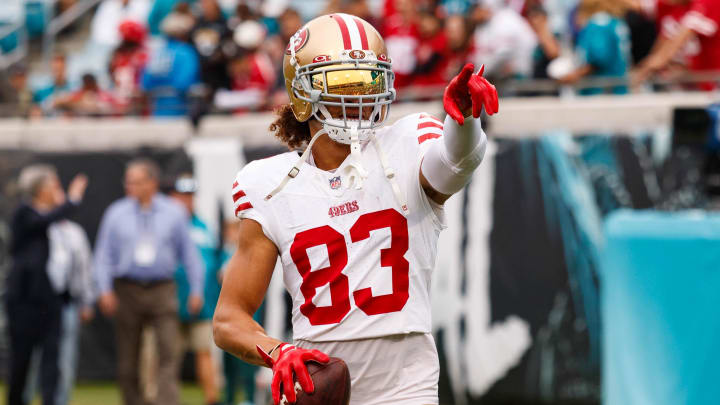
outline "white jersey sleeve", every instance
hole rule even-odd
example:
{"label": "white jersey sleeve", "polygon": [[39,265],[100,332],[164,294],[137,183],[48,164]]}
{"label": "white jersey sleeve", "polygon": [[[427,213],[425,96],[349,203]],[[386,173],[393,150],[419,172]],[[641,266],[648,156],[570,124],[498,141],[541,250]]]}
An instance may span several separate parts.
{"label": "white jersey sleeve", "polygon": [[252,219],[260,224],[265,235],[277,245],[277,237],[274,231],[274,224],[268,216],[271,215],[271,211],[267,209],[264,192],[267,191],[267,182],[264,180],[268,177],[263,174],[263,166],[268,166],[261,160],[257,160],[249,163],[239,171],[232,186],[232,195],[234,206],[234,214],[239,219]]}

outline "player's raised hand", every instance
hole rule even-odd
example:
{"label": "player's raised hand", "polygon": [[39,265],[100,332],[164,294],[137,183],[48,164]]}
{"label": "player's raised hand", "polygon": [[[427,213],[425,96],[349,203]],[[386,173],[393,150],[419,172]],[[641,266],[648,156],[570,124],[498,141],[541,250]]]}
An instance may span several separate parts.
{"label": "player's raised hand", "polygon": [[477,73],[473,75],[474,65],[468,62],[457,76],[453,78],[445,90],[443,100],[445,111],[456,121],[463,126],[465,117],[470,115],[470,111],[472,108],[472,117],[477,118],[480,116],[483,106],[489,115],[497,113],[499,108],[498,101],[498,96],[496,88],[482,76],[484,69],[484,64]]}
{"label": "player's raised hand", "polygon": [[310,350],[304,349],[288,344],[283,343],[276,349],[279,353],[278,357],[274,361],[261,347],[255,346],[258,352],[268,366],[272,368],[273,374],[271,389],[273,400],[276,405],[280,403],[281,394],[284,394],[289,403],[295,403],[297,399],[293,374],[297,377],[297,381],[304,392],[309,394],[314,392],[314,384],[307,369],[306,362],[313,361],[323,364],[328,363],[330,359],[328,355],[317,350]]}

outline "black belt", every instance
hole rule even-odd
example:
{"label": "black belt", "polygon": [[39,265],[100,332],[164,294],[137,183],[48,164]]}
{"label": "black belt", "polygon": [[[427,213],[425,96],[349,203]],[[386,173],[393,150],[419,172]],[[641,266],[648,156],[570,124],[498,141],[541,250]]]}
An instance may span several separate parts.
{"label": "black belt", "polygon": [[164,279],[144,280],[140,280],[127,277],[120,277],[115,279],[116,283],[117,282],[127,283],[143,287],[144,288],[148,288],[174,282],[174,279]]}

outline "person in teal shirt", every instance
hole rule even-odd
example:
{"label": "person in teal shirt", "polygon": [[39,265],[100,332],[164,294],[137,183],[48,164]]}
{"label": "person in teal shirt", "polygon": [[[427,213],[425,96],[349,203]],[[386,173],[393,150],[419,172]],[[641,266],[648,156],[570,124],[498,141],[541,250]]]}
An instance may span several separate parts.
{"label": "person in teal shirt", "polygon": [[[561,82],[572,84],[585,77],[600,78],[627,78],[629,68],[631,44],[628,27],[622,18],[628,9],[624,0],[583,0],[579,6],[577,14],[578,25],[582,27],[579,32],[576,43],[576,51],[579,67],[568,75],[560,79]],[[590,95],[608,93],[602,88],[585,88],[579,92],[583,95]],[[609,93],[615,94],[625,94],[629,91],[626,85],[620,85],[609,88]]]}
{"label": "person in teal shirt", "polygon": [[221,262],[218,253],[218,242],[208,227],[194,212],[194,194],[197,188],[195,181],[190,175],[182,175],[175,181],[171,196],[185,207],[190,215],[191,227],[190,236],[193,241],[200,251],[205,270],[205,284],[203,298],[203,306],[197,315],[192,315],[188,312],[186,303],[190,295],[190,288],[183,266],[179,266],[175,274],[175,278],[180,306],[179,315],[181,323],[182,349],[180,356],[188,349],[195,354],[196,377],[202,388],[206,404],[219,404],[218,380],[215,366],[211,353],[213,343],[212,326],[212,319],[220,292],[220,282],[218,276]]}

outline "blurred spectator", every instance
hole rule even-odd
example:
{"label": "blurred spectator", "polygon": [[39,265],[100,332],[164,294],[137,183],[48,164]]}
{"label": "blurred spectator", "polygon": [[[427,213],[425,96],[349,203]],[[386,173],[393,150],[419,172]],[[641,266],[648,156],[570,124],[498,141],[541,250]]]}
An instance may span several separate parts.
{"label": "blurred spectator", "polygon": [[228,64],[228,69],[231,80],[231,90],[220,92],[216,95],[215,102],[217,106],[223,109],[235,109],[237,113],[251,109],[256,109],[265,105],[267,101],[267,96],[272,88],[276,77],[272,62],[262,48],[265,37],[265,30],[261,23],[253,21],[245,21],[236,28],[234,35],[234,39],[239,48],[239,54]]}
{"label": "blurred spectator", "polygon": [[412,83],[414,86],[443,85],[447,83],[443,74],[448,60],[445,56],[447,47],[447,39],[443,28],[441,19],[432,12],[428,11],[424,11],[419,14],[418,19],[418,25],[419,43],[415,50],[416,65],[412,73],[413,78]]}
{"label": "blurred spectator", "polygon": [[269,59],[274,72],[273,75],[273,83],[271,87],[268,105],[265,106],[271,110],[278,106],[289,103],[289,98],[286,89],[282,63],[275,62],[283,60],[287,44],[282,42],[282,40],[277,34],[266,39],[263,44],[262,49],[266,54]]}
{"label": "blurred spectator", "polygon": [[507,7],[498,7],[488,0],[483,0],[471,11],[471,19],[476,25],[474,35],[475,52],[474,61],[477,66],[485,64],[485,76],[493,78],[526,78],[531,76],[533,67],[533,55],[538,43],[535,33],[526,20],[515,11]]}
{"label": "blurred spectator", "polygon": [[51,115],[53,112],[52,106],[55,99],[59,94],[66,93],[72,89],[66,72],[67,60],[66,55],[62,53],[58,53],[53,56],[50,65],[52,78],[52,82],[36,90],[33,95],[33,102],[41,108],[44,114]]}
{"label": "blurred spectator", "polygon": [[343,12],[342,7],[341,8],[343,0],[327,0],[326,3],[325,8],[322,10],[321,15],[338,13]]}
{"label": "blurred spectator", "polygon": [[161,25],[165,18],[174,11],[177,11],[177,6],[180,4],[184,4],[187,6],[196,2],[196,0],[154,0],[151,10],[148,17],[148,27],[151,35],[158,35],[162,34]]}
{"label": "blurred spectator", "polygon": [[237,26],[241,23],[248,20],[257,20],[258,18],[257,14],[253,11],[245,1],[238,3],[235,9],[235,13],[228,19],[227,25],[230,30],[234,31]]}
{"label": "blurred spectator", "polygon": [[148,59],[148,52],[144,45],[146,33],[145,28],[136,21],[129,20],[120,24],[119,29],[122,41],[112,54],[109,67],[109,71],[113,85],[113,94],[117,102],[124,111],[137,113],[143,111],[143,107],[135,108],[142,105],[140,86],[141,75]]}
{"label": "blurred spectator", "polygon": [[[681,22],[685,14],[690,10],[691,2],[683,0],[657,0],[657,4],[655,12],[655,22],[658,36],[652,50],[661,49],[665,43],[671,40],[679,33],[682,28]],[[668,64],[667,68],[671,68],[685,69],[689,68],[691,61],[700,51],[700,45],[698,37],[688,39],[688,40],[683,46],[672,58]]]}
{"label": "blurred spectator", "polygon": [[194,24],[194,19],[183,12],[173,12],[163,21],[162,28],[166,36],[165,40],[151,52],[149,61],[143,73],[141,82],[144,90],[149,92],[153,105],[153,114],[157,116],[178,116],[186,114],[188,107],[188,93],[191,87],[197,83],[199,78],[199,59],[194,49],[188,42],[190,32]]}
{"label": "blurred spectator", "polygon": [[[585,77],[623,78],[627,75],[630,62],[630,44],[629,31],[625,23],[622,19],[627,10],[627,3],[623,0],[582,0],[579,6],[577,14],[577,23],[581,28],[577,41],[577,54],[580,65],[570,73],[559,79],[562,83],[573,84]],[[589,88],[581,90],[580,94],[589,95],[603,93],[601,88]],[[612,88],[612,94],[622,94],[627,93],[627,86],[617,86]]]}
{"label": "blurred spectator", "polygon": [[201,79],[210,89],[211,94],[219,88],[228,88],[229,80],[226,67],[227,60],[223,51],[223,47],[226,41],[232,41],[231,32],[216,0],[198,0],[201,12],[191,33],[191,42],[194,46],[200,58],[200,67]]}
{"label": "blurred spectator", "polygon": [[86,72],[82,77],[82,84],[81,88],[75,91],[57,96],[52,103],[52,108],[62,112],[70,116],[89,116],[98,117],[112,115],[118,115],[123,113],[122,106],[116,102],[112,94],[100,88],[94,75]]}
{"label": "blurred spectator", "polygon": [[[18,183],[26,199],[15,212],[12,221],[13,243],[11,249],[13,264],[7,282],[6,304],[10,339],[10,368],[8,398],[8,405],[24,405],[25,387],[33,350],[42,349],[40,380],[43,405],[56,404],[59,375],[60,371],[58,360],[61,331],[63,305],[71,288],[67,265],[59,256],[58,246],[50,241],[51,229],[58,230],[53,225],[66,218],[83,199],[88,179],[83,175],[76,176],[69,185],[67,197],[53,167],[45,165],[33,165],[25,168],[20,174]],[[81,271],[74,268],[69,271]]]}
{"label": "blurred spectator", "polygon": [[417,14],[415,6],[411,0],[396,0],[386,3],[386,11],[392,14],[386,14],[382,31],[387,49],[393,65],[393,71],[395,74],[395,87],[399,89],[411,83],[411,76],[416,66],[416,58],[415,51],[419,43],[419,34],[417,28]]}
{"label": "blurred spectator", "polygon": [[448,17],[445,22],[445,35],[447,39],[447,45],[444,50],[444,57],[447,61],[442,75],[444,83],[448,82],[459,73],[462,68],[466,63],[471,61],[471,58],[474,53],[474,45],[472,39],[470,24],[464,16],[455,14]]}
{"label": "blurred spectator", "polygon": [[[465,15],[470,9],[474,2],[473,0],[440,0],[440,6],[443,13],[447,15]],[[509,2],[513,0],[508,0]]]}
{"label": "blurred spectator", "polygon": [[291,8],[287,8],[278,18],[279,24],[279,33],[283,43],[288,44],[291,37],[302,27],[303,23],[302,19],[299,13],[295,10]]}
{"label": "blurred spectator", "polygon": [[[687,44],[696,39],[700,47],[699,52],[692,56],[690,63],[691,70],[697,72],[720,71],[720,3],[716,0],[676,0],[681,4],[689,4],[690,8],[682,17],[679,28],[670,38],[663,41],[640,65],[636,72],[635,78],[636,82],[644,80],[652,74],[664,69],[683,48]],[[716,87],[714,83],[702,83],[701,88],[708,90]]]}
{"label": "blurred spectator", "polygon": [[654,21],[643,6],[642,0],[624,0],[627,5],[627,9],[624,18],[630,32],[631,50],[631,64],[637,64],[649,54],[657,38],[656,25]]}
{"label": "blurred spectator", "polygon": [[526,0],[522,10],[522,14],[528,22],[530,26],[534,31],[538,41],[538,47],[534,55],[533,78],[547,78],[546,70],[549,63],[560,55],[560,43],[551,30],[547,13],[540,0]]}
{"label": "blurred spectator", "polygon": [[122,23],[128,20],[132,20],[144,25],[146,24],[151,5],[150,0],[103,0],[93,18],[91,30],[91,39],[94,43],[109,47],[115,47],[121,42],[121,38],[119,28]]}
{"label": "blurred spectator", "polygon": [[158,359],[157,381],[158,387],[157,397],[161,399],[163,405],[179,405],[179,393],[177,369],[178,307],[174,274],[180,261],[185,268],[191,288],[188,308],[189,314],[196,314],[202,309],[203,275],[202,262],[190,236],[187,215],[180,205],[158,192],[159,169],[154,162],[144,159],[137,159],[128,164],[125,175],[126,197],[113,203],[103,215],[96,243],[95,268],[100,296],[99,302],[100,308],[106,316],[116,316],[118,379],[125,405],[143,404],[139,383],[139,353],[142,329],[147,326],[154,329]]}
{"label": "blurred spectator", "polygon": [[[90,245],[86,233],[79,224],[66,219],[55,222],[48,227],[47,234],[49,241],[49,252],[47,268],[56,291],[62,297],[61,328],[59,347],[59,376],[55,405],[68,405],[74,387],[78,360],[78,348],[80,337],[80,321],[87,322],[93,318],[94,288],[91,265],[92,259]],[[40,373],[37,364],[33,364],[25,394],[26,403],[31,403],[35,394],[33,382],[38,380]]]}
{"label": "blurred spectator", "polygon": [[8,69],[8,81],[1,90],[0,97],[0,116],[13,117],[21,117],[26,118],[30,116],[32,108],[32,93],[28,86],[28,79],[27,68],[23,65],[17,65]]}
{"label": "blurred spectator", "polygon": [[378,28],[378,21],[372,13],[369,5],[367,0],[346,0],[342,7],[342,12],[359,17],[367,21],[372,25]]}
{"label": "blurred spectator", "polygon": [[179,310],[181,337],[181,345],[179,353],[182,359],[187,349],[195,354],[195,374],[203,392],[205,404],[212,405],[219,405],[219,398],[217,368],[211,354],[213,342],[212,319],[220,292],[219,275],[220,264],[217,257],[218,249],[216,239],[208,227],[194,212],[194,195],[197,190],[197,184],[191,175],[182,175],[175,181],[171,196],[184,207],[188,215],[190,230],[190,236],[199,251],[204,265],[205,283],[203,295],[203,306],[198,314],[190,314],[187,309],[191,288],[184,266],[180,266],[175,274],[175,278],[180,306]]}

